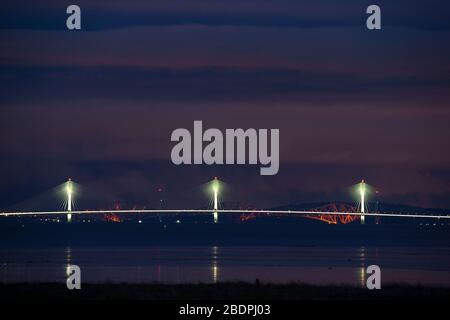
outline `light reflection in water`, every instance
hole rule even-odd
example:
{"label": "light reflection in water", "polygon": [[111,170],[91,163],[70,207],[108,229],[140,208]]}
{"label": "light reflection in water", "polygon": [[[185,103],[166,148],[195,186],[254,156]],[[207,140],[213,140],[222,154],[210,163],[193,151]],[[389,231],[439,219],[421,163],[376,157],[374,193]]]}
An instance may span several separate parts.
{"label": "light reflection in water", "polygon": [[365,287],[366,285],[365,281],[366,261],[366,248],[363,246],[359,248],[359,265],[360,263],[359,271],[359,283],[361,287]]}
{"label": "light reflection in water", "polygon": [[[159,246],[157,249],[157,277],[156,279],[159,284],[161,281],[161,251]],[[161,217],[160,218],[161,220]]]}
{"label": "light reflection in water", "polygon": [[213,246],[212,248],[211,261],[211,267],[212,281],[213,283],[217,283],[219,280],[219,270],[218,259],[219,249],[217,246]]}
{"label": "light reflection in water", "polygon": [[398,247],[384,247],[375,249],[370,247],[334,247],[330,248],[318,247],[219,247],[207,246],[185,247],[129,247],[123,248],[111,247],[89,248],[66,247],[55,249],[0,249],[0,282],[58,282],[66,280],[70,265],[81,265],[84,282],[154,282],[173,283],[188,282],[195,283],[199,282],[214,283],[226,281],[247,281],[254,282],[257,277],[261,281],[278,283],[299,282],[315,284],[343,283],[365,287],[367,265],[389,266],[383,268],[383,284],[403,282],[413,284],[419,283],[450,286],[450,248],[411,247],[407,249]]}
{"label": "light reflection in water", "polygon": [[66,269],[66,277],[70,276],[70,267],[72,263],[72,251],[71,247],[66,247],[65,251]]}

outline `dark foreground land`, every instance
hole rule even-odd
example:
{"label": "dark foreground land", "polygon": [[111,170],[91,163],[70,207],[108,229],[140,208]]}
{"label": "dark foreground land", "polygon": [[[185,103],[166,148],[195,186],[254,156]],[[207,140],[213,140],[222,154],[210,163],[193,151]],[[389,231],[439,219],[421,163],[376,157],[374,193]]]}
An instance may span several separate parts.
{"label": "dark foreground land", "polygon": [[45,283],[33,284],[29,283],[13,284],[0,284],[0,300],[9,300],[25,299],[42,300],[50,299],[63,300],[84,299],[91,300],[108,300],[113,299],[130,300],[393,300],[417,299],[424,300],[448,300],[450,296],[450,288],[401,285],[388,285],[379,290],[371,290],[347,286],[315,286],[292,283],[288,284],[234,283],[230,283],[203,284],[83,284],[81,290],[68,290],[65,284],[57,283]]}

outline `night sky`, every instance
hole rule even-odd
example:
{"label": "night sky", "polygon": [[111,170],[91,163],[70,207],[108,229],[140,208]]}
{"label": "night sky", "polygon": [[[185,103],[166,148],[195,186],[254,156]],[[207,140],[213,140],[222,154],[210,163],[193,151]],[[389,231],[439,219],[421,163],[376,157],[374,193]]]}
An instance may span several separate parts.
{"label": "night sky", "polygon": [[[153,206],[158,202],[157,189],[163,186],[168,207],[200,206],[206,201],[197,191],[203,183],[217,175],[228,184],[228,199],[260,207],[307,202],[335,200],[345,188],[363,179],[378,189],[382,201],[432,207],[450,207],[450,2],[444,1],[271,0],[71,1],[5,1],[0,13],[0,210],[33,196],[65,181],[69,176],[88,189],[108,195],[108,201]],[[170,133],[177,128],[192,128],[194,120],[202,120],[205,128],[280,128],[280,170],[277,176],[259,176],[259,166],[174,166],[170,160]],[[377,3],[382,9],[382,31],[369,31],[366,27],[366,7]],[[82,31],[66,30],[66,6],[78,4],[82,11]]]}

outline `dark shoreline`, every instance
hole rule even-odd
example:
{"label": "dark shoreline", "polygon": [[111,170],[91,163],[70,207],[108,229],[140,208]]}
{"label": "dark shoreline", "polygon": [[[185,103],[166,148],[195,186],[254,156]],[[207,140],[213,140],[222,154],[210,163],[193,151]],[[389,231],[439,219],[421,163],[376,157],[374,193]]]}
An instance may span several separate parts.
{"label": "dark shoreline", "polygon": [[387,285],[380,290],[372,290],[344,285],[317,286],[296,283],[284,284],[233,282],[226,282],[214,284],[130,284],[122,283],[82,284],[81,290],[68,290],[65,283],[20,283],[10,284],[0,283],[0,299],[5,300],[31,299],[36,300],[187,300],[191,301],[200,300],[218,301],[223,300],[364,300],[441,300],[450,298],[450,288],[400,284]]}

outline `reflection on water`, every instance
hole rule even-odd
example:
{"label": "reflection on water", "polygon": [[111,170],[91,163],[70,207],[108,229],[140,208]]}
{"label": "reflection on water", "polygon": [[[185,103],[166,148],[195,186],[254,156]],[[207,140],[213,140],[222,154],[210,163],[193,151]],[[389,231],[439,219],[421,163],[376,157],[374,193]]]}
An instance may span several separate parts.
{"label": "reflection on water", "polygon": [[68,277],[70,274],[70,266],[72,263],[71,249],[72,248],[68,247],[65,249],[66,259],[66,276]]}
{"label": "reflection on water", "polygon": [[366,262],[366,256],[365,247],[360,247],[359,250],[359,258],[360,262],[359,273],[359,285],[362,287],[366,286],[365,285],[365,280]]}
{"label": "reflection on water", "polygon": [[168,246],[166,247],[111,247],[79,248],[75,247],[43,249],[0,249],[0,282],[65,282],[69,265],[73,264],[81,266],[83,282],[116,282],[147,283],[151,282],[172,283],[194,282],[213,283],[224,281],[248,281],[253,282],[257,279],[264,282],[284,283],[289,282],[301,282],[315,284],[347,284],[365,286],[367,265],[375,264],[381,267],[383,284],[395,282],[417,283],[450,286],[450,248],[410,247],[406,248],[394,247],[271,247],[264,246],[246,247],[239,246],[221,247],[216,246],[208,247]]}
{"label": "reflection on water", "polygon": [[214,246],[212,247],[211,264],[212,282],[215,283],[219,282],[218,281],[218,274],[219,270],[218,261],[218,254],[219,254],[218,250],[219,250],[217,246]]}

